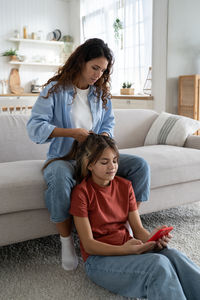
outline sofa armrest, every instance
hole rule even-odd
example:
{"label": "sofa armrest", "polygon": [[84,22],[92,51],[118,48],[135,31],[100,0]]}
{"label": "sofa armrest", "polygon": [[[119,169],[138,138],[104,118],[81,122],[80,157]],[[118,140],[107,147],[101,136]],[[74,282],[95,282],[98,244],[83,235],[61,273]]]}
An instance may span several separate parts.
{"label": "sofa armrest", "polygon": [[189,135],[191,136],[188,136],[184,145],[184,147],[191,148],[199,149],[200,151],[200,136],[193,135]]}

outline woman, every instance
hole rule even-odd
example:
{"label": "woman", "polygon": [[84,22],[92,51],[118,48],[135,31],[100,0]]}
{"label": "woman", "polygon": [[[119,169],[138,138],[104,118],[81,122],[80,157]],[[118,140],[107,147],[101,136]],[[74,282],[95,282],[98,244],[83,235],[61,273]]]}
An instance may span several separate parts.
{"label": "woman", "polygon": [[[70,149],[74,139],[80,142],[84,141],[88,136],[90,131],[104,135],[113,136],[114,118],[110,99],[110,76],[113,64],[113,56],[111,51],[105,43],[100,39],[93,38],[88,40],[77,48],[71,55],[66,62],[64,66],[60,68],[55,76],[49,79],[33,107],[31,116],[27,126],[28,133],[33,142],[40,143],[50,142],[50,146],[47,155],[47,161],[56,158],[64,157]],[[76,182],[74,178],[74,161],[55,160],[44,169],[44,176],[47,186],[45,194],[46,205],[50,213],[51,221],[55,223],[58,231],[61,237],[62,253],[62,265],[64,269],[71,270],[77,267],[78,262],[71,237],[71,218],[69,213],[71,189],[75,186]],[[120,155],[118,175],[130,179],[133,185],[138,203],[148,200],[149,192],[149,168],[146,162],[141,158],[129,155]]]}
{"label": "woman", "polygon": [[[143,227],[137,208],[134,192],[130,181],[114,175],[117,173],[119,153],[114,141],[110,137],[92,134],[77,148],[76,163],[77,182],[81,182],[72,191],[70,212],[74,217],[74,221],[80,240],[81,251],[84,262],[86,274],[92,281],[110,291],[128,297],[140,297],[150,300],[198,300],[200,292],[200,268],[178,250],[166,248],[171,236],[170,234],[155,241],[148,241],[154,234],[155,230],[166,227],[163,226],[154,230],[151,234]],[[128,220],[135,237],[131,237],[125,225]]]}

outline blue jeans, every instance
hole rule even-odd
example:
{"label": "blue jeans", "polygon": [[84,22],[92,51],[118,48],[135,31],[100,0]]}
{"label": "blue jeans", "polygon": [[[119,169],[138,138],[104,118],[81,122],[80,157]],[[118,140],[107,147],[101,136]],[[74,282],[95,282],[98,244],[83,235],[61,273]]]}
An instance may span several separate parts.
{"label": "blue jeans", "polygon": [[[46,205],[49,211],[53,222],[62,222],[70,217],[69,211],[70,205],[70,197],[72,188],[75,186],[76,182],[74,178],[75,172],[74,167],[76,162],[70,161],[56,160],[47,166],[44,171],[44,178],[47,185],[47,189],[45,192],[45,199]],[[139,157],[124,154],[120,154],[119,162],[119,166],[118,170],[117,175],[125,178],[131,181],[133,186],[137,202],[138,201],[147,201],[149,196],[150,184],[150,172],[149,167],[145,160]]]}
{"label": "blue jeans", "polygon": [[165,249],[159,252],[155,253],[152,252],[139,255],[113,256],[89,256],[85,263],[85,269],[89,278],[98,285],[114,293],[129,297],[135,297],[146,298],[150,300],[199,300],[200,290],[200,268],[191,261],[182,253],[174,249],[165,248]]}

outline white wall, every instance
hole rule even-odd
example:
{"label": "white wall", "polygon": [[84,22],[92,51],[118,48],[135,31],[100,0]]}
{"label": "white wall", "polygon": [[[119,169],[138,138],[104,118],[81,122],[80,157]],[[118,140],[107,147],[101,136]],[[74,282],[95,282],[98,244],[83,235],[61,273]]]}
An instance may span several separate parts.
{"label": "white wall", "polygon": [[153,31],[153,73],[153,83],[154,109],[159,112],[164,111],[177,114],[178,110],[178,79],[180,75],[200,74],[200,35],[199,31],[200,27],[200,19],[199,15],[200,9],[200,0],[154,0]]}
{"label": "white wall", "polygon": [[[24,25],[28,25],[28,33],[35,32],[42,30],[44,34],[44,38],[46,38],[47,33],[56,29],[60,29],[63,35],[71,34],[69,26],[70,13],[69,8],[69,1],[67,0],[0,0],[0,53],[11,48],[15,48],[16,45],[12,42],[8,41],[8,38],[13,36],[13,32],[17,29],[22,37],[22,30]],[[19,69],[21,80],[21,84],[25,89],[26,93],[30,91],[30,83],[32,79],[39,78],[42,83],[43,83],[54,74],[55,70],[50,67],[42,66],[21,66]],[[0,57],[0,79],[8,79],[12,66],[5,62],[5,57]]]}
{"label": "white wall", "polygon": [[154,109],[159,112],[166,110],[166,87],[167,65],[167,42],[168,20],[168,0],[153,0],[153,22],[152,45],[152,94],[154,98]]}
{"label": "white wall", "polygon": [[167,94],[166,92],[167,111],[174,113],[177,113],[178,95],[178,76],[183,75],[200,74],[200,0],[169,0],[168,34],[167,67]]}
{"label": "white wall", "polygon": [[69,9],[70,13],[69,18],[69,31],[74,38],[74,47],[78,46],[80,43],[80,38],[81,34],[80,29],[80,0],[69,0],[68,5],[69,3]]}

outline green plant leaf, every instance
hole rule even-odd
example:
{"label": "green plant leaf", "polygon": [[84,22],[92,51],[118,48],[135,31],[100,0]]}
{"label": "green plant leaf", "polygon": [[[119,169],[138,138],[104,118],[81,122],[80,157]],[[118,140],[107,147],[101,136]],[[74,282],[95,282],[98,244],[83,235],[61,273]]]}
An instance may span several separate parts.
{"label": "green plant leaf", "polygon": [[16,55],[17,57],[17,50],[16,49],[12,49],[12,48],[2,53],[2,56],[12,56]]}

